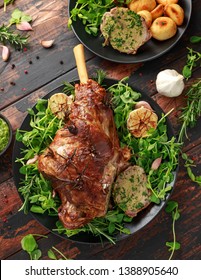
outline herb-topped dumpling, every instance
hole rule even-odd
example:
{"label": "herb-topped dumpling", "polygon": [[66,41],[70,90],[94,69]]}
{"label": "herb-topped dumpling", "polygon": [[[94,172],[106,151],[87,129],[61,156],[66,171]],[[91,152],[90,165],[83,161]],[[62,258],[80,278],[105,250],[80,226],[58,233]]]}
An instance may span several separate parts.
{"label": "herb-topped dumpling", "polygon": [[102,46],[110,45],[116,50],[122,53],[135,54],[139,48],[141,46],[147,42],[152,36],[145,22],[144,18],[132,11],[127,8],[121,7],[116,7],[107,12],[103,15],[102,22],[100,28],[102,34],[105,40]]}
{"label": "herb-topped dumpling", "polygon": [[113,197],[114,201],[127,215],[134,218],[137,214],[139,212],[145,208],[150,204],[150,200],[151,192],[147,187],[147,177],[143,168],[139,166],[135,165],[129,167],[118,176],[113,188]]}

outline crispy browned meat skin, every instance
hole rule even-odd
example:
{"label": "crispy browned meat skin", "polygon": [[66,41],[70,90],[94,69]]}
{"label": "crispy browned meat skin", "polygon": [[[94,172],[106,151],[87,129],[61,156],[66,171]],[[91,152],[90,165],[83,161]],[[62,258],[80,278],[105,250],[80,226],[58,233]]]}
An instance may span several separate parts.
{"label": "crispy browned meat skin", "polygon": [[104,216],[107,210],[112,184],[118,172],[128,166],[124,152],[120,147],[113,118],[113,111],[105,104],[106,96],[106,91],[102,88],[93,80],[88,80],[87,84],[75,85],[75,100],[71,108],[69,119],[63,128],[58,131],[53,141],[43,154],[39,156],[38,165],[39,171],[52,181],[53,188],[59,194],[62,203],[59,210],[59,217],[65,227],[71,229],[80,227],[87,223],[96,217]]}

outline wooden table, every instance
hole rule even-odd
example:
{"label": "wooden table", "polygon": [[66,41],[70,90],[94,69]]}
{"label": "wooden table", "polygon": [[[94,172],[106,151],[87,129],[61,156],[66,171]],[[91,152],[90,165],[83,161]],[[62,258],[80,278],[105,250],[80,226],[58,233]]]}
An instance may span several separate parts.
{"label": "wooden table", "polygon": [[[27,113],[27,108],[32,107],[38,98],[42,97],[65,81],[70,81],[77,78],[77,73],[72,49],[78,42],[73,32],[67,29],[68,1],[56,0],[45,1],[25,0],[16,0],[14,5],[8,5],[6,14],[3,11],[2,4],[4,0],[0,0],[0,24],[7,23],[13,10],[17,7],[33,17],[33,31],[29,32],[29,47],[20,51],[12,51],[11,56],[8,62],[4,62],[0,58],[0,110],[11,122],[14,135]],[[0,159],[0,259],[29,259],[28,255],[21,248],[20,240],[29,233],[49,236],[38,238],[38,244],[43,253],[42,259],[48,259],[47,250],[54,246],[67,256],[74,259],[168,259],[170,253],[165,245],[166,241],[172,241],[172,218],[163,210],[146,226],[141,231],[114,245],[108,244],[104,246],[98,245],[81,244],[58,237],[39,224],[30,214],[26,215],[18,211],[22,203],[14,183],[11,162],[13,149],[14,137],[9,149]],[[186,61],[187,47],[193,47],[188,38],[193,35],[201,35],[200,0],[193,0],[193,8],[192,17],[188,28],[181,40],[168,52],[159,58],[150,62],[134,64],[117,64],[97,57],[92,53],[86,50],[87,67],[90,75],[100,68],[107,72],[107,77],[120,79],[126,76],[130,76],[131,85],[136,85],[149,95],[167,112],[173,107],[178,108],[184,105],[186,101],[183,94],[179,97],[170,99],[157,94],[155,84],[156,75],[160,70],[168,68],[174,69],[181,73]],[[176,231],[177,239],[181,244],[181,249],[175,252],[174,259],[201,259],[201,188],[190,180],[186,172],[183,161],[181,159],[177,181],[171,199],[178,201],[181,217],[176,223]],[[197,175],[201,173],[201,122],[199,118],[196,128],[189,129],[189,140],[186,140],[183,150],[195,161],[196,167],[194,171]],[[192,78],[186,83],[186,87],[192,84],[196,79],[201,77],[201,69],[199,65],[194,70]],[[50,49],[45,49],[40,45],[39,40],[55,39],[54,46]],[[176,134],[180,127],[177,114],[171,113],[170,118]],[[200,51],[201,45],[197,44],[194,48]]]}

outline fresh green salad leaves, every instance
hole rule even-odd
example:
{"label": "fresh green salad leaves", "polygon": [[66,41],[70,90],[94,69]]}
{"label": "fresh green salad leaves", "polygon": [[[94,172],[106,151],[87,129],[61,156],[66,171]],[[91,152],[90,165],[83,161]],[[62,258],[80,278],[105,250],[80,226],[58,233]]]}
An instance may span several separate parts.
{"label": "fresh green salad leaves", "polygon": [[122,137],[126,134],[128,134],[127,128],[126,125],[129,113],[134,109],[134,106],[137,102],[141,96],[141,94],[135,91],[126,83],[125,83],[128,78],[127,77],[118,82],[118,84],[115,84],[108,88],[108,90],[112,95],[112,105],[114,112],[114,117],[116,126],[119,133],[121,134],[120,137]]}
{"label": "fresh green salad leaves", "polygon": [[[169,139],[166,121],[166,116],[162,115],[158,123],[157,130],[150,130],[150,136],[146,138],[135,138],[127,131],[127,121],[129,113],[134,109],[134,106],[140,98],[141,94],[135,91],[125,83],[126,78],[107,89],[112,93],[112,102],[114,113],[114,117],[121,145],[129,147],[132,151],[131,161],[143,168],[148,176],[148,186],[152,191],[152,202],[156,203],[160,203],[161,200],[165,200],[167,195],[171,190],[174,177],[173,171],[176,170],[178,163],[178,157],[180,150],[181,144],[177,143],[175,136]],[[153,161],[162,156],[162,163],[157,170],[150,169]]]}
{"label": "fresh green salad leaves", "polygon": [[112,0],[78,0],[75,5],[75,7],[71,10],[71,14],[69,19],[68,22],[68,26],[70,27],[72,23],[72,21],[76,21],[78,17],[82,22],[85,27],[85,31],[89,34],[96,36],[98,35],[99,31],[99,26],[100,26],[103,14],[110,9],[115,6],[114,2],[116,1]]}
{"label": "fresh green salad leaves", "polygon": [[34,162],[31,164],[27,164],[28,160],[32,159],[44,150],[52,141],[57,130],[63,126],[62,121],[56,118],[49,109],[47,100],[38,100],[36,107],[36,111],[29,109],[28,112],[30,116],[30,122],[31,130],[27,131],[17,130],[16,135],[16,140],[22,142],[25,147],[22,152],[23,157],[16,160],[22,164],[22,166],[20,169],[20,173],[24,175],[24,180],[20,184],[19,192],[21,193],[24,198],[24,202],[21,208],[26,214],[29,210],[35,213],[39,213],[43,214],[47,211],[51,215],[56,215],[59,202],[58,197],[52,198],[52,190],[50,182],[45,179],[38,171],[36,163]]}
{"label": "fresh green salad leaves", "polygon": [[[180,149],[180,144],[176,143],[175,137],[169,138],[166,120],[166,116],[162,115],[159,120],[157,129],[149,132],[150,135],[146,138],[134,138],[129,132],[126,125],[128,116],[141,96],[139,92],[134,91],[126,82],[126,78],[106,89],[111,95],[111,105],[114,111],[114,117],[120,141],[122,147],[126,146],[130,148],[132,153],[131,162],[144,168],[148,178],[148,187],[152,192],[152,202],[158,203],[162,200],[165,200],[172,187],[172,183],[174,179],[174,172],[178,164],[178,156]],[[36,162],[27,163],[43,151],[52,141],[57,130],[62,127],[63,123],[54,116],[49,109],[47,100],[39,100],[34,110],[29,108],[30,122],[31,130],[27,131],[18,130],[16,134],[16,139],[24,144],[25,148],[22,151],[22,157],[16,161],[21,163],[20,173],[24,175],[24,179],[21,183],[19,190],[24,198],[24,202],[22,208],[25,212],[31,211],[37,213],[52,215],[57,215],[57,210],[60,204],[60,200],[57,196],[53,197],[51,185],[38,171]],[[121,210],[116,206],[108,211],[105,217],[96,218],[85,226],[79,229],[69,230],[63,227],[60,221],[57,222],[57,226],[54,230],[67,235],[68,237],[83,232],[91,232],[93,235],[107,238],[110,242],[115,243],[115,235],[118,233],[125,234],[129,234],[130,230],[126,227],[126,223],[132,222],[132,218],[129,217]],[[162,162],[157,170],[151,169],[153,161],[162,156]],[[64,90],[68,95],[73,93],[73,85],[65,82]],[[104,75],[102,71],[98,71],[96,79],[99,83],[104,82]]]}
{"label": "fresh green salad leaves", "polygon": [[64,228],[60,221],[57,222],[57,229],[53,229],[53,231],[57,231],[59,233],[63,233],[69,237],[70,237],[77,234],[81,232],[91,233],[95,236],[99,236],[100,238],[104,237],[112,243],[115,244],[115,234],[119,233],[126,234],[130,234],[130,231],[124,224],[132,221],[132,218],[129,217],[122,212],[122,210],[116,207],[115,209],[111,210],[110,209],[104,217],[102,217],[93,219],[92,221],[81,228],[71,230],[69,229]]}

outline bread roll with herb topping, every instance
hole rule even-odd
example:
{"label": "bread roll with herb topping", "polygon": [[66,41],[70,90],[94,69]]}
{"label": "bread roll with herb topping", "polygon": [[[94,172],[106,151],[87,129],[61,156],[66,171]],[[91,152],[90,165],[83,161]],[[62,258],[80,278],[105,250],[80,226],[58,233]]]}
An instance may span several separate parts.
{"label": "bread roll with herb topping", "polygon": [[143,168],[139,166],[135,165],[129,167],[118,176],[113,188],[113,192],[112,193],[114,201],[127,215],[134,218],[137,214],[139,212],[145,208],[150,204],[150,200],[151,192],[147,187],[147,177]]}

